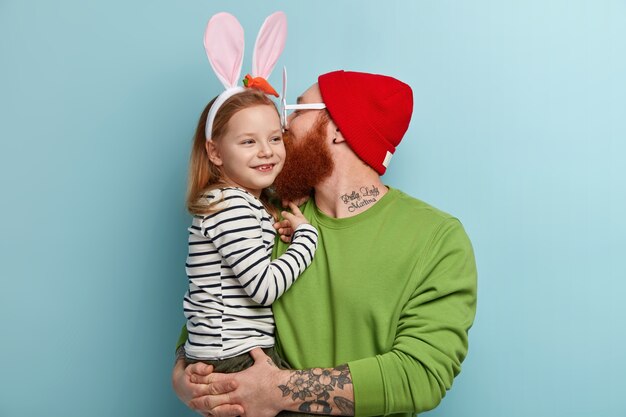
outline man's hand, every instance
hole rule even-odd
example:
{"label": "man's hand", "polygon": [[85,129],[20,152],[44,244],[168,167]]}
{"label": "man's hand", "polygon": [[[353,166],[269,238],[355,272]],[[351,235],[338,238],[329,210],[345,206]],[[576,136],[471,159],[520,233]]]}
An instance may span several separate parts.
{"label": "man's hand", "polygon": [[176,363],[172,375],[172,384],[175,392],[180,400],[189,407],[204,416],[238,416],[243,414],[243,408],[237,404],[233,404],[228,394],[237,388],[237,383],[231,379],[225,378],[218,382],[213,381],[214,378],[222,374],[212,373],[214,367],[201,363],[192,364],[186,367],[183,359],[179,359]]}
{"label": "man's hand", "polygon": [[[184,364],[176,364],[173,377],[174,388],[181,400],[190,407],[205,416],[218,417],[273,417],[283,410],[318,414],[354,416],[354,397],[351,374],[347,365],[341,365],[334,368],[313,368],[302,370],[280,370],[260,348],[256,348],[250,352],[255,362],[253,366],[241,372],[228,374],[212,373],[209,366],[202,364],[194,364],[184,369]],[[303,387],[311,388],[303,391]]]}
{"label": "man's hand", "polygon": [[[250,352],[255,362],[253,366],[241,372],[229,374],[214,373],[209,375],[193,374],[191,382],[202,383],[213,388],[211,393],[200,398],[194,398],[190,403],[191,408],[205,412],[214,417],[235,417],[239,415],[245,415],[245,417],[275,417],[282,409],[280,402],[282,395],[279,387],[281,379],[288,371],[280,370],[260,348],[256,348]],[[240,411],[234,412],[234,406],[243,407]],[[227,389],[234,386],[233,390]]]}

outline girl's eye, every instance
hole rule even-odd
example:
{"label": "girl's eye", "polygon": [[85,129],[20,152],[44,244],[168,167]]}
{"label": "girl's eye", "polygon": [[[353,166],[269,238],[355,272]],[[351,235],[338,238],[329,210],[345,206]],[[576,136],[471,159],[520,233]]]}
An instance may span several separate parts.
{"label": "girl's eye", "polygon": [[241,144],[245,145],[249,144],[253,144],[254,142],[254,140],[252,139],[245,139],[241,141]]}
{"label": "girl's eye", "polygon": [[274,137],[269,140],[272,142],[278,143],[282,141],[282,137],[278,136],[276,137]]}

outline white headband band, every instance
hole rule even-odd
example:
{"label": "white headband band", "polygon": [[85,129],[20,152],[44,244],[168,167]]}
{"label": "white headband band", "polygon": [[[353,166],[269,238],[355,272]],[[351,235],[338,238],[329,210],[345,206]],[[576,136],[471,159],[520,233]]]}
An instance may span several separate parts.
{"label": "white headband band", "polygon": [[205,136],[207,140],[211,140],[213,123],[218,110],[227,100],[233,96],[246,90],[244,87],[235,87],[227,89],[223,92],[216,98],[211,107],[208,114],[206,123],[205,128]]}

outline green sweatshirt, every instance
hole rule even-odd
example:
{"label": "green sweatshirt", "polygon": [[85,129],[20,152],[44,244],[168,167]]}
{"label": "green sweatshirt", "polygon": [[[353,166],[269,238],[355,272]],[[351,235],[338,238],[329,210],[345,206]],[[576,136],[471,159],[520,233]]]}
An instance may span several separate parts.
{"label": "green sweatshirt", "polygon": [[[311,199],[303,208],[304,215],[319,232],[318,248],[312,264],[283,296],[273,304],[277,330],[277,347],[295,370],[316,367],[333,367],[348,362],[353,381],[356,416],[400,414],[407,416],[434,408],[452,385],[453,378],[458,374],[468,346],[467,333],[474,319],[476,303],[476,269],[471,244],[459,220],[395,189],[391,190],[366,211],[353,217],[339,219],[328,217],[319,211]],[[274,257],[284,252],[288,246],[277,240]]]}

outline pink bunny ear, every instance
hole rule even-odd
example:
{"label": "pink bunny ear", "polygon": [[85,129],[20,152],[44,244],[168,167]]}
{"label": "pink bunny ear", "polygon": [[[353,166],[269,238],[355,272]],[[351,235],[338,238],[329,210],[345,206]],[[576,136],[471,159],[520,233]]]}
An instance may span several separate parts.
{"label": "pink bunny ear", "polygon": [[287,22],[285,13],[279,11],[272,14],[265,20],[260,30],[256,40],[253,55],[253,60],[252,75],[256,77],[258,76],[267,79],[271,73],[284,48],[287,34]]}
{"label": "pink bunny ear", "polygon": [[210,19],[207,25],[204,36],[204,46],[210,63],[218,78],[227,89],[236,86],[240,77],[244,50],[244,31],[237,19],[233,15],[223,12],[215,15]]}

